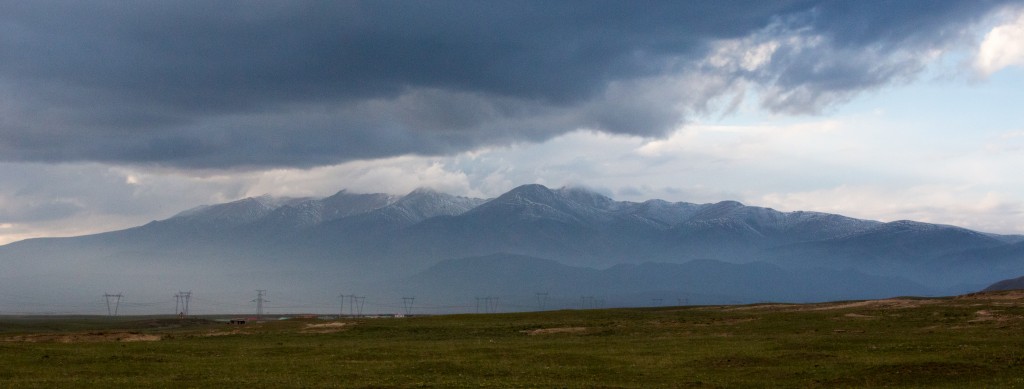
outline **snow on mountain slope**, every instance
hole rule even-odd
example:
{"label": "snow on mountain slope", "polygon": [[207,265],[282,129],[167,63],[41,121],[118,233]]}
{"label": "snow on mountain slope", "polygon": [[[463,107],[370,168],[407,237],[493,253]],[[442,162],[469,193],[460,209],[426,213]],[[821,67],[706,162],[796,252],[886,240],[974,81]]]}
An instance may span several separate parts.
{"label": "snow on mountain slope", "polygon": [[411,222],[418,222],[435,216],[453,216],[462,214],[482,204],[485,200],[448,195],[429,189],[419,188],[398,200],[390,207],[400,211]]}
{"label": "snow on mountain slope", "polygon": [[621,216],[645,220],[652,223],[660,226],[666,228],[680,224],[690,219],[697,213],[701,206],[696,204],[679,202],[673,203],[662,200],[649,200],[641,203],[629,203],[619,208],[618,213]]}
{"label": "snow on mountain slope", "polygon": [[329,224],[328,228],[355,229],[364,229],[370,231],[384,231],[409,226],[430,218],[440,216],[451,216],[463,214],[481,204],[485,200],[448,195],[431,190],[420,188],[410,193],[385,206],[366,212],[339,219]]}
{"label": "snow on mountain slope", "polygon": [[910,255],[910,258],[926,254],[994,247],[1004,245],[1003,241],[982,233],[953,226],[931,224],[903,220],[879,224],[870,229],[836,239],[835,242],[837,246],[871,248],[898,255]]}
{"label": "snow on mountain slope", "polygon": [[[550,189],[540,185],[523,185],[491,200],[464,198],[422,189],[403,196],[341,192],[323,199],[258,197],[191,209],[166,220],[124,230],[80,237],[31,240],[0,247],[0,266],[16,265],[42,273],[61,271],[73,264],[115,273],[129,268],[141,271],[157,262],[174,269],[181,262],[207,269],[242,269],[261,266],[271,274],[280,269],[303,269],[327,278],[341,277],[366,283],[410,275],[446,259],[500,254],[533,256],[572,266],[594,268],[650,262],[683,264],[700,258],[735,264],[770,262],[790,272],[853,269],[865,275],[906,278],[932,288],[962,287],[967,284],[988,283],[1024,272],[1024,244],[1017,238],[976,232],[956,227],[910,222],[883,223],[815,212],[784,212],[727,201],[710,204],[696,204],[658,200],[639,202],[616,201],[599,193],[581,188]],[[69,274],[62,279],[74,279],[79,273]]]}
{"label": "snow on mountain slope", "polygon": [[247,198],[227,203],[197,207],[178,214],[167,220],[168,222],[181,223],[214,225],[222,227],[232,227],[252,222],[265,216],[277,208],[280,201],[268,196],[253,198]]}
{"label": "snow on mountain slope", "polygon": [[617,202],[597,193],[578,188],[563,188],[555,191],[540,185],[532,184],[518,187],[466,213],[466,218],[474,217],[492,221],[497,224],[503,224],[535,220],[545,220],[567,224],[590,225],[609,221],[614,218],[615,212],[628,204],[623,202]]}
{"label": "snow on mountain slope", "polygon": [[318,202],[322,205],[322,214],[319,221],[328,221],[363,213],[382,208],[392,204],[399,200],[399,196],[378,193],[372,194],[361,194],[351,193],[343,190]]}
{"label": "snow on mountain slope", "polygon": [[281,233],[286,233],[290,230],[307,228],[325,222],[355,215],[367,213],[393,204],[399,197],[382,194],[355,194],[342,190],[334,195],[321,199],[311,199],[299,202],[293,202],[279,207],[258,222],[259,228],[269,231],[277,231]]}

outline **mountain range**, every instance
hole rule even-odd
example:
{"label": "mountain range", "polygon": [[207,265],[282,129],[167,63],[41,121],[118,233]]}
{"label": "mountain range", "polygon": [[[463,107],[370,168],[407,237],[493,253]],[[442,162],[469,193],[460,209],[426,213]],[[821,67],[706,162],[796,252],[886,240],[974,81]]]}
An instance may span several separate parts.
{"label": "mountain range", "polygon": [[75,311],[84,297],[120,292],[136,298],[138,311],[164,309],[158,304],[179,289],[194,289],[211,310],[245,311],[254,289],[266,289],[281,296],[276,309],[328,310],[340,294],[372,295],[370,310],[395,311],[402,296],[417,296],[421,309],[435,312],[479,309],[479,297],[502,296],[506,309],[564,308],[586,306],[582,301],[600,301],[610,306],[636,306],[665,303],[715,304],[766,301],[799,302],[972,292],[1000,280],[1024,274],[1024,236],[990,234],[952,226],[907,221],[881,222],[817,212],[785,212],[728,201],[706,204],[650,200],[642,202],[617,201],[590,189],[523,185],[493,199],[464,198],[421,188],[403,196],[341,192],[327,198],[277,198],[265,196],[194,208],[166,219],[123,230],[77,237],[32,239],[0,246],[0,311]]}

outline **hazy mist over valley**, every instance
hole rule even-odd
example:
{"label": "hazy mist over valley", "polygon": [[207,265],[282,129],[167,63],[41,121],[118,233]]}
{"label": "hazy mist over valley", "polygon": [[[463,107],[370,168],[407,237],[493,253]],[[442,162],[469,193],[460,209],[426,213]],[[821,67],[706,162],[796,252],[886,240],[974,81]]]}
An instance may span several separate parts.
{"label": "hazy mist over valley", "polygon": [[556,189],[526,184],[492,199],[465,198],[422,188],[402,196],[343,191],[327,198],[277,198],[265,196],[189,209],[169,218],[129,229],[79,237],[32,239],[0,247],[3,280],[0,313],[104,313],[104,294],[122,294],[120,314],[172,313],[177,291],[193,291],[192,313],[252,312],[256,289],[267,290],[267,311],[334,313],[346,302],[339,295],[360,296],[365,313],[403,313],[403,297],[414,298],[415,313],[506,311],[599,307],[773,302],[810,302],[891,297],[949,295],[977,291],[1012,274],[1024,274],[1024,236],[983,233],[952,226],[903,221],[885,223],[817,212],[785,212],[728,201],[704,204],[651,200],[640,202],[618,201],[588,189],[573,187]]}

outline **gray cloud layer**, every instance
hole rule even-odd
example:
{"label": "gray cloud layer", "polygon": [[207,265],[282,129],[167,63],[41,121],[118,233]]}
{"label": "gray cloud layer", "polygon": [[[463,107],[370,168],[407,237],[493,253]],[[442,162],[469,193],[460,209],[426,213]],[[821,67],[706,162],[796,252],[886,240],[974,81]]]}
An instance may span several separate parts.
{"label": "gray cloud layer", "polygon": [[[1001,5],[999,1],[753,1],[709,2],[533,1],[349,2],[144,2],[0,1],[0,159],[10,161],[143,163],[186,168],[308,167],[359,159],[409,154],[444,154],[485,145],[542,140],[580,128],[646,136],[661,136],[713,102],[749,84],[761,88],[762,106],[775,112],[810,113],[862,91],[913,75],[923,67],[924,53],[956,43],[966,27]],[[783,42],[760,64],[708,60],[722,41],[738,42],[735,56],[756,45]]]}

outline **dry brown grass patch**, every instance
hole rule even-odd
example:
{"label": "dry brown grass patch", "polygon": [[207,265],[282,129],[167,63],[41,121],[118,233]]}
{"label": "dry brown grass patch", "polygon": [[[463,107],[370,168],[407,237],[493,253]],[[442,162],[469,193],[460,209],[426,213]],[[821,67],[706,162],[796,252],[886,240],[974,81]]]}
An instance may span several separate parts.
{"label": "dry brown grass patch", "polygon": [[522,331],[520,331],[531,336],[540,335],[556,334],[569,333],[582,333],[587,331],[589,329],[586,327],[560,327],[558,328],[547,328]]}
{"label": "dry brown grass patch", "polygon": [[3,341],[14,342],[40,343],[43,342],[66,343],[125,342],[134,342],[159,341],[163,339],[163,335],[137,333],[131,332],[114,332],[110,333],[86,333],[64,334],[40,334],[20,335],[8,337]]}

